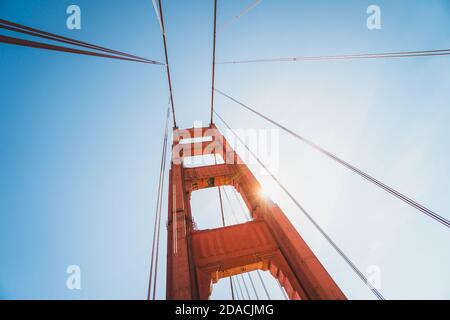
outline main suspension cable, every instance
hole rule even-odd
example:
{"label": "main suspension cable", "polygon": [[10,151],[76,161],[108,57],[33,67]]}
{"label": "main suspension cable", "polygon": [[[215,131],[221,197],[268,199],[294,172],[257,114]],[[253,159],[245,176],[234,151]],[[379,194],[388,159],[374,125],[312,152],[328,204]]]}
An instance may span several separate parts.
{"label": "main suspension cable", "polygon": [[59,35],[23,25],[2,19],[0,19],[0,27],[7,30],[21,33],[54,41],[96,50],[134,59],[139,60],[145,61],[148,63],[158,64],[162,65],[162,63],[151,60],[119,51],[92,44],[69,38],[65,37]]}
{"label": "main suspension cable", "polygon": [[212,78],[211,99],[211,107],[210,124],[214,124],[213,114],[214,116],[214,108],[215,78],[215,69],[216,61],[215,63],[216,55],[216,41],[217,21],[217,0],[214,0],[214,20],[213,25],[214,23],[213,30],[213,42],[212,63]]}
{"label": "main suspension cable", "polygon": [[168,53],[165,28],[163,10],[162,6],[162,2],[163,1],[159,0],[159,8],[160,16],[159,16],[161,24],[163,41],[165,57],[166,69],[167,74],[170,97],[172,109],[173,121],[173,127],[177,129],[177,127],[174,104],[173,99],[172,83],[171,78],[169,63]]}
{"label": "main suspension cable", "polygon": [[445,226],[450,228],[450,221],[422,205],[396,190],[378,180],[361,170],[340,158],[311,141],[298,134],[250,107],[237,100],[217,89],[215,90],[232,101],[243,107],[293,136],[316,150],[330,158],[379,187],[399,199]]}
{"label": "main suspension cable", "polygon": [[450,55],[450,49],[440,49],[436,50],[408,51],[397,52],[379,53],[349,54],[339,55],[311,56],[301,56],[297,57],[277,58],[254,59],[246,60],[238,60],[217,62],[217,64],[241,64],[258,63],[281,62],[315,61],[334,60],[346,60],[369,59],[403,58],[413,57],[434,56],[443,56]]}
{"label": "main suspension cable", "polygon": [[36,48],[69,53],[92,56],[106,58],[122,60],[150,64],[163,65],[159,62],[142,60],[120,56],[118,56],[89,51],[71,48],[44,43],[27,40],[6,36],[0,35],[0,43],[4,43],[9,44],[21,46]]}
{"label": "main suspension cable", "polygon": [[376,297],[381,300],[384,300],[384,298],[380,292],[374,287],[371,284],[366,277],[339,247],[328,235],[318,224],[306,210],[294,197],[278,179],[257,156],[245,143],[226,122],[216,111],[215,113],[216,115],[233,134],[237,139],[265,170],[294,203],[303,213],[307,218],[315,227],[321,234],[338,253],[342,257],[358,276],[369,288]]}
{"label": "main suspension cable", "polygon": [[246,7],[237,15],[230,19],[228,21],[221,25],[221,26],[219,29],[221,32],[231,25],[232,23],[237,21],[242,18],[242,17],[261,4],[262,0],[255,0]]}
{"label": "main suspension cable", "polygon": [[158,6],[156,2],[156,0],[152,0],[152,4],[155,12],[156,18],[157,16],[158,23],[160,27],[162,33],[164,32],[162,27],[160,14],[159,11]]}

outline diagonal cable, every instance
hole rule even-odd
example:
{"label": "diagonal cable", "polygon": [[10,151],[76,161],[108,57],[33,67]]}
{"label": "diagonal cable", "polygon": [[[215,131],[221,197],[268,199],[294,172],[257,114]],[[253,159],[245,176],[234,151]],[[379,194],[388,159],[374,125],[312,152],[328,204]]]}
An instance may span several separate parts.
{"label": "diagonal cable", "polygon": [[173,123],[173,127],[177,129],[177,127],[173,97],[172,83],[169,63],[168,50],[164,20],[163,9],[161,0],[158,1],[159,5],[159,17],[161,25],[162,31],[163,44],[164,48],[165,60],[166,70],[169,89],[172,109]]}
{"label": "diagonal cable", "polygon": [[232,23],[236,22],[242,18],[242,17],[261,4],[262,0],[254,0],[253,2],[249,4],[249,5],[239,12],[239,14],[230,19],[226,22],[220,27],[220,31],[222,31],[229,27]]}
{"label": "diagonal cable", "polygon": [[211,105],[210,124],[214,123],[213,115],[214,117],[214,104],[215,82],[215,69],[216,61],[215,63],[216,57],[216,46],[217,24],[217,0],[214,0],[213,29],[213,37],[212,68],[212,72],[211,93]]}
{"label": "diagonal cable", "polygon": [[310,140],[303,137],[291,130],[268,117],[217,89],[215,90],[220,93],[220,94],[248,110],[276,126],[313,148],[323,154],[337,162],[355,173],[399,199],[443,225],[450,228],[450,221],[442,216],[436,213],[424,206],[403,194],[373,177],[349,163],[343,160]]}
{"label": "diagonal cable", "polygon": [[62,52],[84,55],[91,56],[129,61],[142,63],[149,64],[162,64],[155,61],[149,62],[142,60],[131,58],[100,53],[83,50],[76,49],[53,45],[45,43],[38,42],[27,40],[6,36],[0,35],[0,43],[29,47]]}
{"label": "diagonal cable", "polygon": [[149,63],[157,62],[152,60],[133,55],[119,51],[77,40],[44,31],[39,29],[33,28],[23,25],[2,19],[0,19],[0,27],[7,30],[21,33],[50,40],[91,49],[121,56],[135,59],[145,61]]}
{"label": "diagonal cable", "polygon": [[257,161],[265,170],[294,203],[303,213],[307,218],[315,227],[321,234],[338,253],[346,262],[353,270],[357,275],[369,288],[376,297],[380,300],[384,300],[384,298],[380,292],[374,287],[371,284],[366,277],[339,247],[328,235],[318,224],[306,210],[293,196],[286,188],[247,145],[245,143],[234,131],[216,111],[215,114],[233,134],[238,140],[246,149]]}
{"label": "diagonal cable", "polygon": [[294,57],[274,58],[253,59],[245,60],[236,60],[217,62],[217,64],[239,64],[260,63],[283,62],[315,61],[349,60],[372,59],[400,58],[432,56],[445,56],[450,55],[450,49],[439,49],[437,50],[407,51],[396,52],[376,53],[351,54],[337,55],[313,56],[302,56]]}
{"label": "diagonal cable", "polygon": [[162,33],[164,32],[161,21],[161,17],[158,9],[158,4],[157,6],[156,0],[152,0],[152,3],[155,13],[156,16]]}

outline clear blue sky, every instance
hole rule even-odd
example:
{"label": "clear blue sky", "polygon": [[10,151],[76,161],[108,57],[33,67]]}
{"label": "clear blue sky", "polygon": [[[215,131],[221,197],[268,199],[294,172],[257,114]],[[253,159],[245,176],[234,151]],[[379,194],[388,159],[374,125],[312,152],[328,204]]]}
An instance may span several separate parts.
{"label": "clear blue sky", "polygon": [[[164,67],[65,54],[0,44],[0,299],[34,298],[69,299],[91,298],[144,299],[146,295],[156,189],[167,96],[167,85]],[[217,87],[301,133],[449,219],[450,151],[450,57],[367,61],[287,63],[217,66]],[[281,133],[279,177],[331,236],[363,271],[370,265],[378,265],[382,272],[382,292],[386,298],[450,298],[450,238],[448,230]],[[450,48],[450,4],[447,0],[412,1],[293,1],[263,0],[259,6],[218,34],[217,60]],[[0,18],[161,61],[164,59],[160,31],[150,0],[110,1],[59,1],[0,0]],[[191,127],[194,121],[208,122],[211,63],[212,1],[165,1],[165,15],[173,79],[175,106],[180,127]],[[255,167],[255,171],[349,298],[371,298],[366,288],[283,194]],[[209,190],[193,196],[194,215],[204,228],[220,225],[217,195]],[[217,108],[234,128],[272,128],[218,95]],[[218,26],[223,24],[241,11],[250,1],[219,0]],[[382,30],[370,32],[366,27],[366,7],[371,4],[380,5],[382,12]],[[73,264],[80,265],[82,272],[82,290],[72,292],[66,288],[66,267]],[[66,28],[66,8],[72,4],[80,5],[82,12],[82,30],[72,32]],[[227,298],[229,293],[225,282],[215,288],[213,298]],[[161,260],[158,297],[164,298],[164,261]]]}

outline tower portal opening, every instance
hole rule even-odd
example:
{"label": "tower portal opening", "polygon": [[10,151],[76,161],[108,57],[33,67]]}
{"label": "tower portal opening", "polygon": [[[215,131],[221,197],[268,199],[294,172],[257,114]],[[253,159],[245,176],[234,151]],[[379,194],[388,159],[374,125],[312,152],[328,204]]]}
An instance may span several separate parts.
{"label": "tower portal opening", "polygon": [[223,278],[213,285],[212,293],[210,299],[213,300],[232,300],[234,296],[234,300],[284,300],[288,298],[285,291],[274,277],[267,271],[258,270],[241,274],[226,278]]}

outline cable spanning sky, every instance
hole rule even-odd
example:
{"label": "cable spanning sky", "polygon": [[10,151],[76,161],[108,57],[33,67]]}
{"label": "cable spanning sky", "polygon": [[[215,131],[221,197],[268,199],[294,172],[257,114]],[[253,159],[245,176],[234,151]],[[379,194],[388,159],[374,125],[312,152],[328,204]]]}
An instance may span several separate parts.
{"label": "cable spanning sky", "polygon": [[[55,299],[146,299],[158,175],[168,94],[165,66],[109,60],[0,44],[0,299],[46,298]],[[366,59],[347,61],[307,61],[216,65],[216,87],[313,141],[448,219],[450,176],[449,170],[450,62],[448,55],[402,59]],[[280,132],[278,170],[275,174],[362,271],[380,270],[381,291],[386,298],[449,298],[450,235],[446,229],[401,202]],[[447,0],[415,1],[288,1],[264,0],[253,6],[254,1],[218,1],[217,62],[228,61],[441,49],[450,48],[450,6]],[[82,30],[68,30],[66,9],[73,1],[0,0],[0,18],[158,61],[165,61],[160,28],[151,0],[74,1],[81,8]],[[172,1],[164,1],[164,14],[178,127],[192,127],[195,122],[209,123],[210,110],[213,1]],[[255,164],[251,166],[273,200],[278,203],[349,298],[374,298],[367,289],[288,198]],[[213,228],[222,225],[216,189],[193,193],[192,209],[199,228]],[[233,128],[266,130],[275,128],[217,94],[215,108]],[[375,4],[381,8],[381,30],[367,29],[367,6]],[[77,264],[81,271],[81,290],[68,290],[66,268]],[[164,298],[165,248],[161,248],[157,298]],[[221,281],[214,287],[213,298],[230,298],[228,281]],[[267,283],[275,298],[283,298],[274,281]],[[224,203],[228,223],[234,223],[228,203]],[[1,36],[18,36],[13,32],[0,30]],[[165,210],[161,240],[165,240]],[[240,203],[232,201],[231,205],[237,211]]]}

